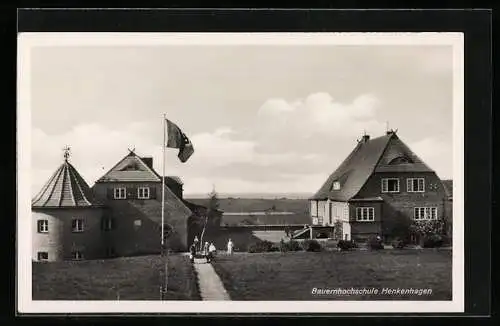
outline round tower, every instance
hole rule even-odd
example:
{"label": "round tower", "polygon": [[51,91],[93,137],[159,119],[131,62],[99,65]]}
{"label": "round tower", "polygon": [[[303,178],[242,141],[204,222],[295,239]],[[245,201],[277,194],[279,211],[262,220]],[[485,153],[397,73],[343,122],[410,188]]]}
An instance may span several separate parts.
{"label": "round tower", "polygon": [[67,146],[64,151],[64,161],[55,172],[32,201],[32,261],[52,261],[89,259],[102,257],[104,252],[101,227],[102,207],[94,203],[91,189],[73,165],[69,163],[69,149]]}

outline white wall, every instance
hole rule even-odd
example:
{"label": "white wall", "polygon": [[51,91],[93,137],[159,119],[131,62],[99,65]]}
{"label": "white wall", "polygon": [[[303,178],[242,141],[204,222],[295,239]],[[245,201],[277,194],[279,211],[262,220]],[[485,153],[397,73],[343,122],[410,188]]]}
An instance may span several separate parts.
{"label": "white wall", "polygon": [[351,240],[351,227],[349,222],[343,222],[343,236],[342,236],[344,240]]}
{"label": "white wall", "polygon": [[340,202],[332,201],[328,204],[331,206],[332,225],[334,224],[336,220],[338,220],[348,222],[349,220],[349,210],[348,203],[344,202]]}
{"label": "white wall", "polygon": [[316,209],[317,211],[316,201],[314,200],[310,200],[310,212],[311,216],[316,216]]}
{"label": "white wall", "polygon": [[325,201],[310,201],[310,211],[311,217],[317,216],[324,219],[322,225],[328,225],[333,226],[336,220],[339,220],[347,222],[349,221],[349,210],[348,203],[342,202],[330,201],[329,199]]}
{"label": "white wall", "polygon": [[325,220],[327,219],[326,212],[327,205],[327,201],[318,201],[318,217],[319,219],[323,218],[323,225],[329,221]]}

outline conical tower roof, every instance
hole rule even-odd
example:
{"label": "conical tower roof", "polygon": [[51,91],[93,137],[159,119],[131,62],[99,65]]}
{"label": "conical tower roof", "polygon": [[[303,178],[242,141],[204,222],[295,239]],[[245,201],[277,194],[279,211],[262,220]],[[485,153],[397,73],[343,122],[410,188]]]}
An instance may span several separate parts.
{"label": "conical tower roof", "polygon": [[69,153],[65,151],[65,159],[63,163],[55,172],[37,195],[32,199],[32,208],[57,207],[88,207],[93,206],[93,197],[89,186],[75,168],[75,167],[68,162]]}

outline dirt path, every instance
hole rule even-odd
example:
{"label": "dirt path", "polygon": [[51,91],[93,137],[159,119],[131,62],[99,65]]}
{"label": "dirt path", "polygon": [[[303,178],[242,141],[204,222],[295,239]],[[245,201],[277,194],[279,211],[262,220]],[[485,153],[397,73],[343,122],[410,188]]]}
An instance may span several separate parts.
{"label": "dirt path", "polygon": [[195,259],[194,267],[198,276],[198,280],[200,293],[202,300],[231,300],[227,292],[224,287],[222,282],[217,274],[211,264],[207,263],[205,259]]}

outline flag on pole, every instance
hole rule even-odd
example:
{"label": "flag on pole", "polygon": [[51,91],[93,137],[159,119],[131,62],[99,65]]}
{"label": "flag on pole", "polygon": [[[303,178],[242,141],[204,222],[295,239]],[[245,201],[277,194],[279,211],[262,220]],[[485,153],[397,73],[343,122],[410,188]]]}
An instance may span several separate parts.
{"label": "flag on pole", "polygon": [[178,157],[181,162],[185,163],[190,157],[194,152],[194,147],[189,139],[181,130],[176,124],[167,119],[166,118],[167,126],[167,142],[166,147],[173,148],[178,148],[179,150]]}

